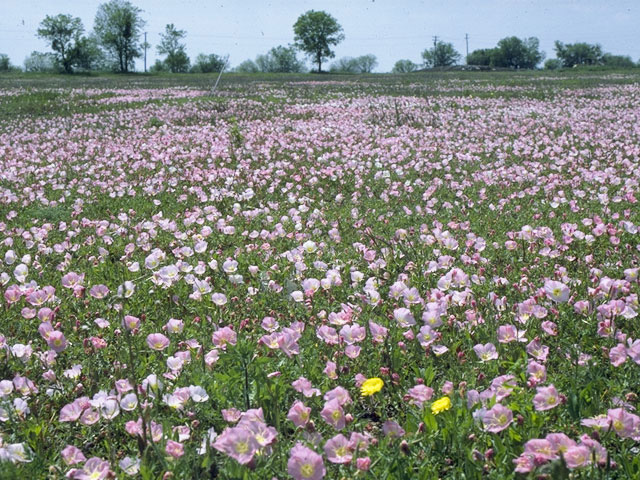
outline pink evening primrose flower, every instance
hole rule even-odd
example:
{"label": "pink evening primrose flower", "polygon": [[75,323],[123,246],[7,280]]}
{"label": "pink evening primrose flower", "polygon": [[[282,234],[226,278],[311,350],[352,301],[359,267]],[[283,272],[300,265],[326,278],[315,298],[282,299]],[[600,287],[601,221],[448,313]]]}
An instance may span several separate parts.
{"label": "pink evening primrose flower", "polygon": [[290,451],[290,455],[287,464],[287,472],[296,480],[320,480],[325,476],[326,472],[322,456],[316,453],[312,450],[298,443]]}
{"label": "pink evening primrose flower", "polygon": [[554,385],[550,385],[547,387],[537,387],[537,392],[533,399],[534,406],[537,411],[549,410],[559,405],[561,400],[560,396]]}
{"label": "pink evening primrose flower", "polygon": [[513,421],[513,413],[509,408],[505,407],[498,403],[496,403],[493,407],[485,412],[482,419],[485,431],[497,433],[507,428]]}
{"label": "pink evening primrose flower", "polygon": [[165,349],[169,346],[170,342],[168,338],[164,335],[160,333],[154,333],[147,336],[147,345],[152,349],[157,351],[161,351]]}
{"label": "pink evening primrose flower", "polygon": [[483,344],[478,344],[473,347],[473,349],[476,354],[482,362],[486,362],[492,360],[498,359],[498,353],[495,346],[491,343]]}
{"label": "pink evening primrose flower", "polygon": [[545,283],[544,288],[545,292],[549,298],[556,302],[561,303],[567,302],[570,295],[570,291],[567,285],[557,281],[550,280]]}

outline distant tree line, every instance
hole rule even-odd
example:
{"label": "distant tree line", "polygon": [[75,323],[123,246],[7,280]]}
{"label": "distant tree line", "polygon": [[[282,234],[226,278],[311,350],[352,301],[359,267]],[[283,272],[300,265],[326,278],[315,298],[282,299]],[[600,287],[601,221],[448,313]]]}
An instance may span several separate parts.
{"label": "distant tree line", "polygon": [[[516,37],[508,37],[499,41],[495,48],[474,50],[467,58],[467,65],[487,66],[497,68],[529,69],[536,68],[544,60],[545,54],[539,50],[539,42],[537,38],[533,37],[525,39],[520,39]],[[600,44],[576,43],[568,45],[556,40],[554,47],[556,58],[546,60],[543,67],[547,69],[570,68],[588,65],[598,66],[596,65],[624,68],[628,68],[637,66],[629,56],[615,55],[603,52]]]}
{"label": "distant tree line", "polygon": [[[28,72],[52,72],[71,73],[79,71],[113,71],[126,73],[134,70],[135,60],[141,58],[150,45],[141,39],[145,25],[141,10],[127,0],[111,0],[98,6],[92,31],[87,34],[80,18],[68,14],[46,15],[38,27],[37,36],[48,42],[51,52],[33,52],[24,60],[24,70]],[[332,48],[345,38],[342,28],[334,17],[325,12],[310,10],[299,17],[293,26],[294,44],[277,46],[251,60],[245,60],[236,67],[234,71],[248,73],[300,73],[308,71],[304,61],[298,58],[298,53],[304,53],[320,73],[327,61],[336,56]],[[188,33],[172,24],[167,24],[156,50],[161,57],[150,68],[150,72],[195,73],[219,72],[227,67],[228,58],[213,53],[197,55],[193,63],[187,54],[185,40]],[[464,59],[467,65],[489,68],[522,69],[536,69],[545,58],[545,53],[540,50],[538,37],[520,39],[514,35],[500,40],[495,47],[474,50]],[[598,65],[622,68],[637,66],[629,56],[617,55],[603,52],[601,45],[584,43],[565,44],[556,40],[555,47],[556,58],[545,60],[544,69],[570,68],[585,65]],[[421,53],[422,61],[417,64],[408,59],[398,60],[392,69],[392,73],[408,73],[423,69],[449,67],[460,64],[463,57],[451,43],[437,41],[437,36],[432,46]],[[378,64],[376,55],[369,54],[356,57],[343,57],[330,64],[329,71],[333,73],[371,73]],[[11,64],[7,55],[0,53],[0,73],[20,69]]]}

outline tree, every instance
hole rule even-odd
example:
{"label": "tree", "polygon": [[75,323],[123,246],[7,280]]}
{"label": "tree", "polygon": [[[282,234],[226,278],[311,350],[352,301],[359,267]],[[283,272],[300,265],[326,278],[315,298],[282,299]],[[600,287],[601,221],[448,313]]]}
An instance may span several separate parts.
{"label": "tree", "polygon": [[114,63],[117,70],[121,72],[126,73],[133,69],[135,59],[142,56],[139,39],[143,27],[145,23],[140,16],[141,10],[125,0],[112,0],[107,3],[99,5],[95,20],[94,31],[101,46],[107,51]]}
{"label": "tree", "polygon": [[451,66],[455,64],[461,59],[461,55],[457,52],[451,43],[441,42],[437,42],[433,47],[422,52],[422,58],[423,56],[425,66],[430,68]]}
{"label": "tree", "polygon": [[186,35],[186,31],[182,30],[177,30],[173,24],[167,24],[165,30],[161,36],[161,40],[157,48],[158,53],[167,56],[164,61],[168,68],[173,73],[183,73],[188,71],[189,67],[190,61],[186,53],[186,46],[180,42]]}
{"label": "tree", "polygon": [[514,36],[501,39],[495,48],[474,50],[467,58],[467,64],[472,65],[519,69],[534,69],[544,58],[545,54],[539,50],[539,40],[534,37],[523,39]]}
{"label": "tree", "polygon": [[356,58],[356,60],[358,67],[360,73],[371,73],[378,64],[376,56],[372,54],[367,54]]}
{"label": "tree", "polygon": [[257,73],[261,71],[253,60],[248,59],[243,62],[236,67],[234,71],[241,73]]}
{"label": "tree", "polygon": [[310,10],[299,17],[293,27],[294,31],[295,46],[306,53],[318,67],[318,73],[321,73],[322,62],[326,59],[335,57],[335,54],[330,47],[336,45],[344,39],[342,28],[333,16],[323,11],[318,11]]}
{"label": "tree", "polygon": [[621,55],[614,55],[610,53],[605,53],[602,57],[602,64],[606,66],[620,68],[632,68],[636,66],[631,58],[632,57]]}
{"label": "tree", "polygon": [[544,63],[544,69],[549,70],[557,70],[562,68],[562,63],[559,59],[555,58],[553,59],[547,59]]}
{"label": "tree", "polygon": [[163,61],[157,58],[154,64],[150,66],[149,71],[151,73],[166,73],[170,72],[168,65]]}
{"label": "tree", "polygon": [[49,53],[50,52],[45,53],[34,51],[24,60],[24,68],[26,72],[51,72],[55,71],[55,59],[53,58],[53,54]]}
{"label": "tree", "polygon": [[191,69],[191,73],[205,73],[220,72],[224,67],[226,62],[225,58],[223,58],[215,54],[211,54],[207,55],[202,53],[197,56]]}
{"label": "tree", "polygon": [[416,71],[419,66],[410,60],[406,59],[401,59],[403,60],[399,60],[395,63],[391,73],[410,73]]}
{"label": "tree", "polygon": [[84,29],[80,18],[65,14],[60,14],[56,16],[51,16],[47,15],[41,23],[37,31],[37,36],[48,41],[54,53],[54,57],[56,62],[65,73],[72,73],[80,58],[83,54],[82,49],[87,40],[82,36]]}
{"label": "tree", "polygon": [[357,60],[352,57],[342,57],[336,61],[331,64],[329,70],[332,73],[349,73],[354,74],[358,73],[358,67]]}
{"label": "tree", "polygon": [[544,59],[544,53],[539,51],[539,40],[535,37],[527,38],[523,40],[513,36],[503,38],[498,42],[497,47],[493,61],[493,66],[506,68],[521,69],[534,69]]}
{"label": "tree", "polygon": [[87,37],[81,37],[77,44],[74,52],[74,56],[77,68],[85,70],[106,70],[109,66],[105,54],[101,48],[95,35],[93,33]]}
{"label": "tree", "polygon": [[497,55],[497,48],[491,49],[477,49],[470,53],[467,57],[467,65],[484,66],[495,66],[495,62]]}
{"label": "tree", "polygon": [[8,55],[4,54],[0,54],[0,72],[8,72],[13,69],[12,68]]}
{"label": "tree", "polygon": [[584,42],[572,44],[564,44],[559,41],[555,41],[555,49],[557,58],[561,60],[564,67],[572,67],[582,65],[597,65],[602,63],[603,52],[601,46],[598,44],[589,44]]}
{"label": "tree", "polygon": [[305,71],[304,63],[297,58],[295,48],[291,46],[287,47],[281,46],[273,47],[266,55],[259,55],[256,59],[255,64],[261,72],[284,73],[299,73]]}
{"label": "tree", "polygon": [[354,58],[352,57],[344,57],[333,63],[330,68],[330,71],[336,73],[352,73],[356,74],[363,73],[370,73],[377,64],[377,60],[375,55],[369,54]]}

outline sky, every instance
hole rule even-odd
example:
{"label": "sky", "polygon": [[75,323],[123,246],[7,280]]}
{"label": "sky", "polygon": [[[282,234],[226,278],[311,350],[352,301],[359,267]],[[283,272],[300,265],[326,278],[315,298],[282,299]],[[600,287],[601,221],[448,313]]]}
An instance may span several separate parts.
{"label": "sky", "polygon": [[[142,9],[151,48],[147,53],[147,64],[152,65],[158,56],[156,48],[166,24],[171,23],[188,33],[185,40],[188,55],[193,59],[200,53],[228,54],[231,67],[264,53],[274,46],[293,43],[293,25],[299,16],[309,10],[323,10],[335,17],[344,30],[345,40],[335,47],[336,58],[369,54],[377,55],[379,73],[389,71],[398,59],[408,59],[420,64],[422,51],[432,46],[434,35],[441,41],[450,42],[464,56],[466,52],[465,37],[468,33],[469,50],[494,47],[499,40],[507,36],[538,37],[546,58],[554,58],[554,41],[599,43],[607,53],[630,55],[635,62],[640,58],[640,0],[314,0],[216,0],[131,0],[133,4]],[[80,17],[87,32],[92,29],[97,8],[105,0],[0,0],[0,53],[8,54],[12,63],[19,66],[32,51],[50,51],[46,42],[36,37],[38,25],[46,15],[65,13]],[[143,62],[138,60],[135,68],[143,70]]]}

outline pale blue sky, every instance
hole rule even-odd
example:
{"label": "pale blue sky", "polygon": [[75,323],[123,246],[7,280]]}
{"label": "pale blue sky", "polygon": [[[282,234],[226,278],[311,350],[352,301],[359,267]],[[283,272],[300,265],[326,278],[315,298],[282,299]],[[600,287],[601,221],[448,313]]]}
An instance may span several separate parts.
{"label": "pale blue sky", "polygon": [[[372,53],[377,56],[379,64],[377,71],[389,71],[397,59],[407,58],[419,63],[421,52],[432,45],[434,35],[453,44],[464,57],[465,51],[465,34],[469,33],[469,50],[492,47],[503,37],[513,35],[521,37],[537,36],[548,58],[554,57],[553,42],[559,40],[568,43],[583,41],[602,44],[604,50],[612,53],[630,55],[636,62],[640,57],[640,0],[396,0],[262,0],[227,1],[191,0],[134,0],[133,4],[141,8],[152,47],[148,54],[148,65],[154,63],[159,36],[167,23],[174,23],[176,27],[187,31],[186,44],[188,53],[192,59],[199,53],[229,54],[232,67],[273,47],[293,42],[292,26],[299,15],[311,9],[328,11],[344,28],[345,40],[335,48],[336,58]],[[81,18],[87,31],[91,29],[100,0],[0,0],[0,53],[7,53],[14,64],[22,65],[25,57],[33,50],[48,51],[46,43],[34,36],[40,22],[46,14],[68,13]],[[142,69],[142,61],[137,61],[137,70]]]}

